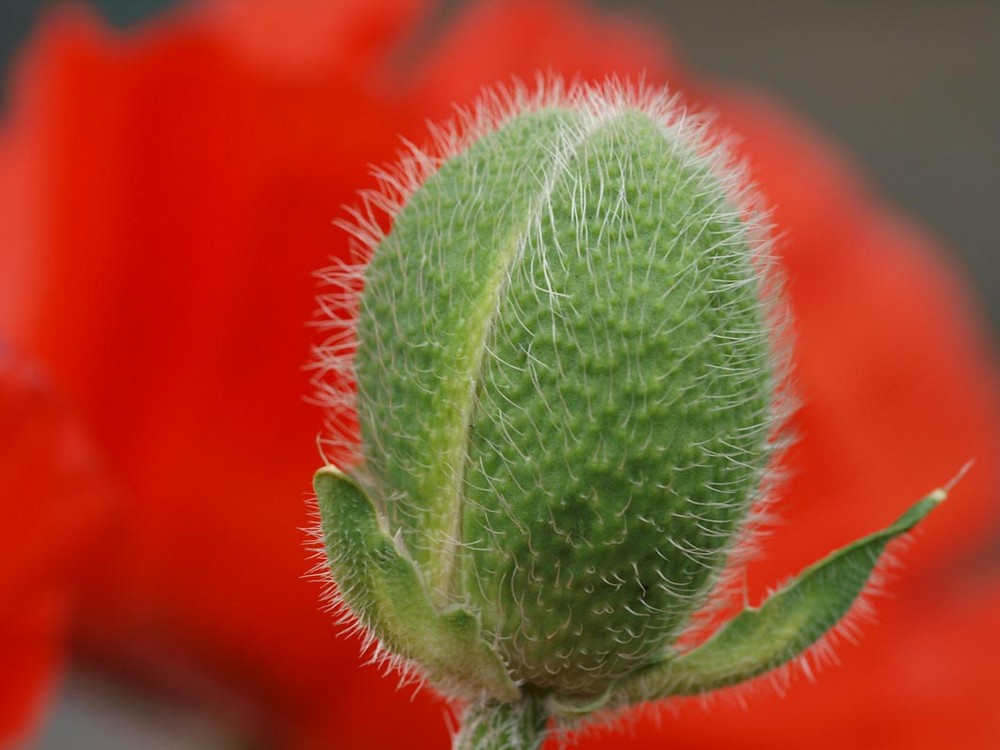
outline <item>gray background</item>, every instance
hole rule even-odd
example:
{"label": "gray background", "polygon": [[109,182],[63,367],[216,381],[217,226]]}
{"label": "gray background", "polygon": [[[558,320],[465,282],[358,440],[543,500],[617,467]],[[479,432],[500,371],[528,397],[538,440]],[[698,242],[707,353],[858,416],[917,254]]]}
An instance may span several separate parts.
{"label": "gray background", "polygon": [[[701,73],[751,83],[774,93],[812,120],[821,131],[854,153],[883,194],[921,220],[950,246],[979,290],[981,302],[991,321],[994,340],[1000,327],[1000,255],[996,247],[1000,228],[1000,1],[942,0],[593,0],[600,5],[643,13],[654,23],[662,23],[687,62]],[[232,747],[235,740],[200,717],[125,692],[78,669],[62,691],[57,712],[37,748],[153,748],[165,750]],[[0,66],[5,68],[44,7],[54,3],[43,0],[0,0]],[[175,4],[175,0],[90,0],[113,24],[128,25]],[[460,0],[445,2],[444,15],[461,4]]]}

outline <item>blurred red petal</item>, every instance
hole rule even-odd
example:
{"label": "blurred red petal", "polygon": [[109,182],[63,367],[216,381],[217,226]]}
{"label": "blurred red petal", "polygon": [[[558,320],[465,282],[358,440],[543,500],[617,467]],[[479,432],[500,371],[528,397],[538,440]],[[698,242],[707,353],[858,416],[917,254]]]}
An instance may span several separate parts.
{"label": "blurred red petal", "polygon": [[259,68],[269,76],[284,75],[291,79],[314,77],[319,79],[333,71],[350,71],[370,83],[404,44],[409,42],[415,28],[419,26],[435,5],[434,0],[382,0],[376,3],[359,0],[290,0],[213,0],[197,8],[214,33],[226,40],[227,47],[241,55],[247,64]]}
{"label": "blurred red petal", "polygon": [[99,521],[104,517],[109,497],[93,449],[64,403],[56,397],[40,371],[0,343],[0,507],[4,521],[0,528],[0,613],[0,725],[0,745],[25,736],[49,694],[62,663],[71,610],[81,569],[89,565]]}
{"label": "blurred red petal", "polygon": [[453,103],[472,101],[484,86],[508,83],[514,76],[530,83],[540,74],[557,73],[567,78],[577,77],[585,81],[600,81],[611,75],[637,80],[643,77],[655,84],[671,78],[676,86],[678,71],[663,37],[633,19],[600,12],[566,0],[493,0],[467,4],[428,51],[426,62],[416,73],[413,88],[413,99],[425,113],[425,117],[440,118],[449,116]]}
{"label": "blurred red petal", "polygon": [[129,43],[114,41],[88,18],[66,15],[52,20],[26,83],[41,104],[14,117],[44,121],[21,132],[45,140],[46,218],[20,251],[40,265],[41,305],[10,317],[28,322],[17,334],[40,355],[79,405],[117,471],[128,503],[106,564],[92,582],[80,634],[91,653],[133,671],[164,675],[176,686],[215,681],[238,687],[248,701],[286,711],[302,694],[320,693],[329,675],[356,663],[356,645],[336,638],[329,616],[317,609],[319,587],[303,578],[310,566],[303,549],[308,479],[319,460],[312,437],[319,430],[315,412],[301,401],[306,379],[301,370],[312,336],[306,327],[315,287],[310,273],[335,245],[329,219],[365,177],[365,158],[389,156],[396,136],[387,119],[343,70],[318,82],[275,80],[247,67],[212,30],[185,17]]}

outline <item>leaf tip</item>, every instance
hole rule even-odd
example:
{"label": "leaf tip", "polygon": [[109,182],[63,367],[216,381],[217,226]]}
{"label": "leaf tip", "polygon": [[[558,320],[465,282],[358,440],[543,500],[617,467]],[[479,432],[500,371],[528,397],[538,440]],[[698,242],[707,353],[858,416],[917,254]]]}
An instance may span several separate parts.
{"label": "leaf tip", "polygon": [[947,482],[943,487],[936,491],[936,493],[941,493],[941,500],[943,500],[964,477],[975,463],[975,459],[974,458],[967,461],[959,470],[952,479]]}

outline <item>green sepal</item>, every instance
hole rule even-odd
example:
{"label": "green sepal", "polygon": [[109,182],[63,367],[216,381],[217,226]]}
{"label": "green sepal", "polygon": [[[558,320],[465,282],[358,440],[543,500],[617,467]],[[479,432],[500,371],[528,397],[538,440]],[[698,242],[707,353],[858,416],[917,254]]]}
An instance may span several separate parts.
{"label": "green sepal", "polygon": [[708,641],[685,653],[670,652],[620,681],[601,697],[578,701],[561,701],[549,708],[565,716],[580,716],[594,711],[674,696],[695,695],[744,682],[785,664],[802,654],[842,619],[862,592],[889,542],[908,532],[946,497],[945,490],[938,490],[911,507],[892,525],[841,548],[806,569],[757,607],[749,607],[722,626]]}
{"label": "green sepal", "polygon": [[510,679],[503,665],[482,638],[479,619],[465,609],[455,606],[440,610],[433,605],[414,567],[380,525],[377,511],[368,497],[350,478],[331,465],[317,471],[314,481],[322,522],[322,535],[331,572],[344,602],[370,633],[395,655],[419,664],[431,682],[470,694],[484,692],[499,701],[511,701],[520,698],[520,692]]}

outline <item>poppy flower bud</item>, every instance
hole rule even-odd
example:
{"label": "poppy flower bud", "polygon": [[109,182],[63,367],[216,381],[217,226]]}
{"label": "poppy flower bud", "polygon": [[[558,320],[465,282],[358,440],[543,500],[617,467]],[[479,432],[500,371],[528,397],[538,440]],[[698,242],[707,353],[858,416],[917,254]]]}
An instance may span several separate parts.
{"label": "poppy flower bud", "polygon": [[[798,655],[841,619],[864,586],[886,542],[914,525],[942,496],[939,492],[888,529],[840,551],[694,648],[680,645],[694,615],[707,604],[732,551],[746,536],[754,507],[766,493],[786,400],[781,351],[781,306],[766,233],[743,175],[699,120],[663,91],[637,91],[614,82],[598,88],[552,86],[533,96],[520,89],[488,98],[452,130],[438,132],[443,158],[411,153],[356,216],[357,261],[327,273],[336,297],[357,293],[356,317],[331,321],[335,331],[318,353],[332,424],[356,413],[360,444],[344,433],[330,438],[344,466],[320,469],[316,481],[325,550],[341,599],[381,649],[447,694],[472,702],[458,747],[530,747],[541,740],[547,716],[570,717],[670,695],[697,693],[749,679]],[[381,234],[371,208],[390,211],[392,231]]]}

